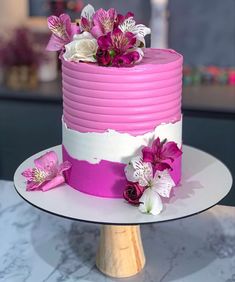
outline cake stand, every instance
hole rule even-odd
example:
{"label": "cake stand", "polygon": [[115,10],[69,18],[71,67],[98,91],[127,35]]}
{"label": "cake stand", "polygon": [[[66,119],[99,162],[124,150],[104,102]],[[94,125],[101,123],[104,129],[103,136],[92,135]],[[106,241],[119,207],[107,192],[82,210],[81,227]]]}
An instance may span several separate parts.
{"label": "cake stand", "polygon": [[232,177],[229,171],[224,164],[209,154],[194,148],[187,146],[183,146],[183,172],[181,185],[174,188],[172,197],[164,202],[164,209],[161,214],[156,216],[140,213],[138,208],[131,206],[122,199],[111,199],[92,196],[77,191],[66,184],[47,192],[26,192],[25,178],[20,174],[27,168],[34,167],[33,160],[48,151],[53,149],[58,155],[61,161],[61,145],[40,152],[29,158],[20,165],[16,171],[14,177],[14,184],[17,192],[22,198],[32,205],[46,212],[69,219],[102,224],[101,231],[100,241],[97,252],[96,261],[97,268],[106,275],[120,278],[135,275],[143,269],[145,263],[145,259],[140,232],[140,224],[156,223],[178,219],[199,213],[215,205],[226,196],[232,185]]}

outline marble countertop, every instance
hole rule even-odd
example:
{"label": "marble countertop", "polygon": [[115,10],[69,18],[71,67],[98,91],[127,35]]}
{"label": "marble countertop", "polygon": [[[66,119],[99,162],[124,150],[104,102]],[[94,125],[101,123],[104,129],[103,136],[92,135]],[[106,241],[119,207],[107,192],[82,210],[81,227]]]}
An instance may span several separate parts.
{"label": "marble countertop", "polygon": [[141,227],[143,241],[147,263],[143,271],[136,276],[126,279],[117,279],[106,277],[95,268],[95,255],[99,237],[99,225],[77,222],[50,215],[31,206],[19,197],[14,188],[12,182],[0,181],[0,282],[72,282],[76,281],[83,282],[106,282],[117,281],[140,282],[168,282],[172,281],[183,282],[235,282],[235,207],[217,206],[201,214],[192,217],[170,222],[145,225]]}

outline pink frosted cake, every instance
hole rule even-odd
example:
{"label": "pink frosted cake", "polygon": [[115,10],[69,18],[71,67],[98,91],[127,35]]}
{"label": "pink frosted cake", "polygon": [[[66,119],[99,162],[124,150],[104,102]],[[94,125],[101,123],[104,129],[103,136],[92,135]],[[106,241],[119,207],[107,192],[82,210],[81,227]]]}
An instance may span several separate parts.
{"label": "pink frosted cake", "polygon": [[[179,148],[182,144],[181,139],[182,122],[181,111],[182,67],[182,56],[172,50],[150,49],[145,49],[145,56],[141,63],[130,68],[110,68],[89,64],[62,61],[63,91],[63,159],[72,162],[72,168],[68,174],[67,181],[69,185],[83,192],[102,197],[122,197],[126,181],[124,168],[132,156],[137,153],[144,146],[148,145],[157,137],[176,142]],[[181,175],[181,156],[174,161],[171,174],[175,184],[179,183]]]}
{"label": "pink frosted cake", "polygon": [[[53,182],[46,188],[40,183],[42,190],[51,188],[66,180],[69,186],[89,195],[110,198],[119,198],[123,197],[131,204],[139,206],[140,211],[145,213],[158,214],[164,208],[160,197],[170,197],[172,188],[180,182],[181,175],[182,121],[181,110],[182,64],[183,60],[182,56],[173,50],[145,48],[145,36],[150,34],[150,29],[144,25],[136,23],[133,13],[129,12],[124,16],[117,13],[115,9],[106,10],[102,9],[95,11],[91,5],[87,5],[82,11],[78,24],[72,23],[69,15],[52,16],[48,18],[48,26],[53,33],[46,49],[53,51],[59,51],[62,64],[63,108],[62,126],[63,130],[62,152],[64,163],[55,170],[58,182]],[[46,162],[54,155],[52,163],[56,163],[55,154],[52,153],[43,157]],[[45,175],[45,182],[47,174],[43,171],[40,175]]]}

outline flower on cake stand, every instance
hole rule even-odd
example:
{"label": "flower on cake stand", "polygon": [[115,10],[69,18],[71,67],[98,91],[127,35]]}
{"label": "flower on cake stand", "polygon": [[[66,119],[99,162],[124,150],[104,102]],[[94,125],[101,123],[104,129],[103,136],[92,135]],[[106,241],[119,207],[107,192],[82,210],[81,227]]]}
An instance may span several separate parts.
{"label": "flower on cake stand", "polygon": [[137,183],[132,182],[128,182],[123,194],[124,198],[131,204],[135,205],[139,205],[140,203],[139,199],[140,199],[143,194],[145,188]]}
{"label": "flower on cake stand", "polygon": [[71,168],[71,164],[67,161],[59,165],[57,154],[53,151],[51,151],[34,160],[35,167],[27,169],[21,174],[26,178],[27,182],[26,190],[29,191],[39,190],[43,191],[47,191],[56,187],[65,182],[65,178],[64,177],[63,172],[68,170]]}
{"label": "flower on cake stand", "polygon": [[155,171],[159,170],[162,171],[166,169],[172,169],[170,162],[172,163],[172,162],[182,154],[182,151],[180,150],[175,142],[166,142],[167,140],[166,139],[161,142],[159,137],[153,143],[151,147],[147,147],[147,146],[142,149],[143,159],[144,162],[148,162],[151,163]]}
{"label": "flower on cake stand", "polygon": [[131,204],[138,205],[141,212],[156,215],[162,211],[163,207],[161,197],[169,199],[171,191],[175,184],[169,172],[173,168],[165,161],[173,162],[175,158],[179,157],[182,153],[178,148],[175,142],[166,142],[166,140],[160,143],[160,138],[157,138],[153,143],[151,147],[144,147],[142,150],[142,156],[138,156],[134,157],[129,161],[124,170],[128,182],[123,195],[126,200]]}
{"label": "flower on cake stand", "polygon": [[131,182],[137,182],[141,185],[143,186],[147,186],[148,184],[148,178],[149,180],[152,176],[152,167],[150,163],[144,163],[142,157],[138,156],[133,158],[132,158],[124,169],[127,180]]}
{"label": "flower on cake stand", "polygon": [[160,214],[163,208],[162,200],[161,199],[159,195],[155,191],[150,188],[147,188],[142,195],[139,200],[140,202],[139,209],[142,213],[153,214],[151,215],[156,215]]}
{"label": "flower on cake stand", "polygon": [[143,194],[139,200],[140,203],[139,208],[140,211],[146,213],[150,213],[154,215],[158,214],[162,211],[163,207],[161,197],[168,198],[170,197],[170,193],[175,184],[167,170],[163,170],[165,171],[159,171],[155,173],[154,177],[150,177],[148,180],[148,185],[145,187],[147,187],[143,193]]}

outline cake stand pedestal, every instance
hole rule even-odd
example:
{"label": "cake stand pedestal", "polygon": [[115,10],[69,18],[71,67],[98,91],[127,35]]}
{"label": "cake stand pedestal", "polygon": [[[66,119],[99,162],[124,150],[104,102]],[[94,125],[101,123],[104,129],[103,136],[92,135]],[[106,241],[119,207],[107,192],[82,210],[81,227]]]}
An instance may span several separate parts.
{"label": "cake stand pedestal", "polygon": [[141,271],[145,264],[145,259],[144,252],[141,239],[140,230],[140,226],[113,226],[103,225],[101,228],[100,238],[100,242],[98,247],[96,259],[96,265],[98,269],[106,275],[119,278],[132,276],[136,274]]}
{"label": "cake stand pedestal", "polygon": [[156,216],[140,213],[138,208],[131,206],[122,199],[110,199],[91,196],[77,191],[66,184],[45,193],[41,192],[26,192],[25,178],[20,174],[26,169],[34,166],[33,160],[50,150],[55,150],[61,162],[61,145],[48,149],[36,154],[25,161],[19,166],[14,175],[14,183],[16,190],[21,197],[32,205],[46,212],[69,219],[102,224],[100,240],[97,253],[96,262],[97,268],[106,275],[119,278],[124,277],[129,277],[138,273],[143,269],[145,262],[145,258],[140,233],[140,229],[139,225],[143,224],[156,223],[178,219],[196,214],[208,209],[216,204],[227,195],[232,185],[232,177],[229,171],[225,165],[214,157],[200,150],[187,146],[183,146],[183,165],[182,169],[183,173],[180,186],[174,188],[172,197],[168,200],[164,202],[164,208],[161,214]]}

